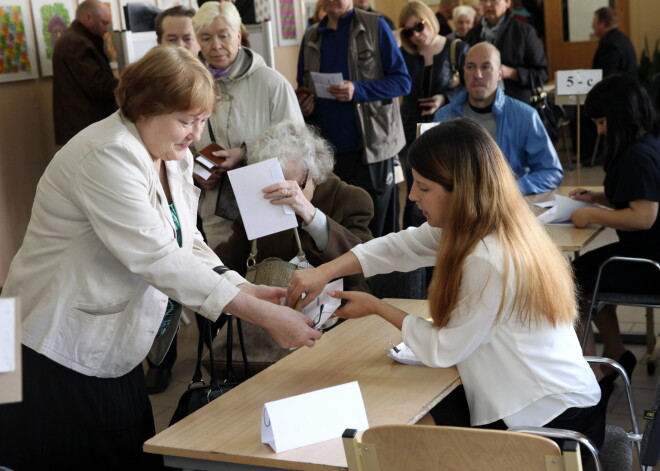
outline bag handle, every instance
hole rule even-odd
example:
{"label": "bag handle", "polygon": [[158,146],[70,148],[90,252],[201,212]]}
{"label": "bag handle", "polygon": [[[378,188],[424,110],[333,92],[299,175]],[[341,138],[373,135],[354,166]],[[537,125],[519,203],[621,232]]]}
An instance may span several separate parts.
{"label": "bag handle", "polygon": [[[297,257],[299,261],[298,265],[303,262],[307,262],[305,253],[303,251],[297,227],[294,227],[293,229],[298,251]],[[256,265],[256,256],[258,252],[257,245],[257,237],[251,241],[251,250],[247,262],[247,267],[249,268]]]}
{"label": "bag handle", "polygon": [[461,41],[461,39],[457,38],[453,40],[452,41],[450,45],[450,60],[452,72],[454,72],[457,70],[456,51],[457,43]]}

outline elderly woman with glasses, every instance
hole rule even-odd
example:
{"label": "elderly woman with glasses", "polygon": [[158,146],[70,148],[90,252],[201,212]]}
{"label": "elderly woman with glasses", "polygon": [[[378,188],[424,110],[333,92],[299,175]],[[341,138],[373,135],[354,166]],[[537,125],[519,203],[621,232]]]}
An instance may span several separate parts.
{"label": "elderly woman with glasses", "polygon": [[[254,141],[247,158],[250,164],[277,157],[283,170],[285,181],[263,189],[264,197],[276,205],[288,204],[296,214],[300,225],[298,230],[302,248],[311,266],[318,266],[335,258],[356,245],[371,239],[372,235],[368,227],[373,215],[373,203],[368,193],[363,189],[345,183],[332,173],[334,162],[332,152],[328,144],[312,127],[292,122],[282,122],[273,126]],[[227,266],[244,275],[251,246],[240,215],[234,222],[229,240],[219,245],[215,251]],[[299,253],[293,230],[288,230],[257,239],[257,264],[270,256],[290,261]],[[369,291],[363,275],[345,277],[344,285],[347,289]],[[269,358],[260,358],[254,347],[249,349],[251,359],[272,360],[280,358],[286,351],[263,339],[273,346]],[[260,330],[244,323],[244,329]]]}
{"label": "elderly woman with glasses", "polygon": [[[455,64],[452,68],[451,53],[452,41],[439,34],[439,24],[433,11],[425,4],[420,1],[413,0],[406,4],[399,16],[401,51],[412,81],[411,92],[403,98],[401,112],[406,142],[405,153],[417,136],[417,123],[432,121],[434,113],[448,102],[464,88],[462,84],[452,80],[454,70],[461,74],[469,46],[466,42],[458,41],[455,45]],[[404,227],[409,226],[414,218],[412,202],[407,201],[404,211]],[[406,177],[409,192],[412,185],[412,172],[407,166]]]}
{"label": "elderly woman with glasses", "polygon": [[211,1],[203,4],[193,18],[193,27],[207,67],[213,76],[220,95],[216,112],[212,114],[200,140],[194,145],[199,152],[214,141],[223,149],[212,152],[218,162],[211,176],[206,179],[196,176],[196,180],[203,189],[199,205],[199,211],[205,236],[210,247],[214,248],[229,237],[232,222],[239,213],[226,172],[245,163],[246,151],[250,149],[253,140],[272,125],[283,120],[289,120],[300,123],[304,122],[294,91],[289,82],[278,72],[267,66],[263,58],[254,51],[241,46],[241,19],[235,6],[230,2],[219,2]]}
{"label": "elderly woman with glasses", "polygon": [[227,269],[203,240],[196,226],[197,189],[193,186],[190,144],[198,139],[217,102],[215,83],[199,60],[183,47],[158,46],[124,71],[115,93],[120,111],[78,133],[53,158],[37,188],[31,218],[23,244],[11,264],[2,295],[21,298],[23,378],[23,403],[0,405],[0,462],[13,469],[161,469],[163,458],[142,452],[142,444],[155,433],[152,410],[145,388],[142,363],[156,337],[178,322],[177,316],[183,305],[214,321],[223,311],[263,325],[282,347],[312,346],[321,334],[307,325],[307,319],[301,314],[276,303],[286,293],[283,289],[252,285],[236,273]]}

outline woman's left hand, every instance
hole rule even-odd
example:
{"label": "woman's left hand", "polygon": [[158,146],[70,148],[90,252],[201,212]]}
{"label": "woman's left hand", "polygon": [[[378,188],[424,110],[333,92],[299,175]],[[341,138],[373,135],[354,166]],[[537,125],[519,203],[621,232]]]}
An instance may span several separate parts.
{"label": "woman's left hand", "polygon": [[316,212],[316,208],[311,203],[296,181],[289,180],[271,185],[263,189],[265,199],[271,200],[271,203],[278,205],[286,204],[290,205],[296,214],[302,218],[306,225],[312,221]]}
{"label": "woman's left hand", "polygon": [[431,97],[425,98],[419,100],[419,105],[421,109],[421,116],[433,115],[436,111],[446,103],[446,99],[444,95],[438,94]]}
{"label": "woman's left hand", "polygon": [[574,225],[578,228],[583,228],[587,226],[592,223],[591,215],[595,208],[582,208],[572,212],[571,219]]}
{"label": "woman's left hand", "polygon": [[330,291],[329,295],[336,298],[348,300],[348,303],[335,311],[334,316],[347,319],[352,319],[365,317],[374,314],[378,314],[379,306],[382,301],[370,294],[356,291]]}
{"label": "woman's left hand", "polygon": [[245,158],[245,154],[242,147],[238,147],[225,150],[220,150],[213,152],[213,156],[223,160],[219,163],[217,165],[218,168],[224,171],[228,171],[233,169],[239,166],[240,162]]}
{"label": "woman's left hand", "polygon": [[251,283],[244,283],[238,286],[242,291],[256,298],[276,304],[280,305],[282,299],[286,298],[287,292],[285,288],[262,285],[255,285]]}

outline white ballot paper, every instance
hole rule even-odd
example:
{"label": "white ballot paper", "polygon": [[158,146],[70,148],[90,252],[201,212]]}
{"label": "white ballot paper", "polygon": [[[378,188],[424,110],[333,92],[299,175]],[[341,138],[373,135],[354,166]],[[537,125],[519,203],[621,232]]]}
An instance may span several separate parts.
{"label": "white ballot paper", "polygon": [[322,293],[314,300],[302,309],[303,314],[314,321],[314,328],[318,329],[321,328],[330,327],[324,325],[328,319],[339,307],[341,303],[341,299],[332,297],[328,295],[328,291],[343,291],[343,279],[341,278],[327,284],[324,288]]}
{"label": "white ballot paper", "polygon": [[266,403],[265,402],[262,414],[261,441],[271,446],[274,451],[278,453],[332,439],[341,437],[346,427],[358,430],[366,430],[369,426],[361,392],[357,382],[352,382]]}
{"label": "white ballot paper", "polygon": [[560,195],[555,195],[555,205],[537,217],[539,222],[544,225],[573,225],[571,221],[571,215],[575,210],[587,207],[597,207],[596,205],[576,200]]}
{"label": "white ballot paper", "polygon": [[403,342],[395,346],[388,351],[387,356],[400,363],[412,365],[422,365],[423,363],[417,358],[412,350]]}
{"label": "white ballot paper", "polygon": [[315,92],[317,97],[336,100],[337,98],[326,90],[332,85],[340,85],[343,81],[343,77],[341,73],[327,73],[311,72],[311,75],[314,85]]}
{"label": "white ballot paper", "polygon": [[263,161],[229,171],[228,175],[231,182],[247,235],[250,240],[286,230],[298,226],[294,211],[289,205],[274,205],[264,198],[263,188],[278,182],[285,181],[280,164],[276,158]]}
{"label": "white ballot paper", "polygon": [[15,334],[15,314],[16,304],[14,298],[0,298],[0,373],[12,372],[16,370],[15,347]]}

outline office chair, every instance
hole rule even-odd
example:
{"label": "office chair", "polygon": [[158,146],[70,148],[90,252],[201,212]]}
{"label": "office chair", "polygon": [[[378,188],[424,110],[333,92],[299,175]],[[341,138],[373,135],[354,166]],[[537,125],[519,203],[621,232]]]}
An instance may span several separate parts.
{"label": "office chair", "polygon": [[609,263],[614,262],[649,264],[655,266],[660,272],[660,263],[649,259],[614,256],[609,258],[602,263],[599,269],[593,292],[584,296],[584,299],[591,297],[591,304],[581,342],[584,351],[589,330],[591,327],[591,320],[601,307],[606,304],[617,305],[642,307],[646,307],[646,336],[647,352],[645,356],[647,359],[647,370],[648,374],[654,374],[660,345],[656,340],[653,308],[660,308],[660,295],[652,294],[634,294],[628,293],[606,292],[600,291],[600,286],[601,276],[604,269]]}
{"label": "office chair", "polygon": [[544,437],[509,431],[454,427],[417,425],[384,425],[366,429],[358,439],[356,430],[348,429],[344,432],[343,441],[349,471],[399,471],[403,470],[466,471],[476,470],[505,471],[515,470],[538,471],[581,470],[580,452],[575,441],[567,441],[562,452],[556,442]]}

